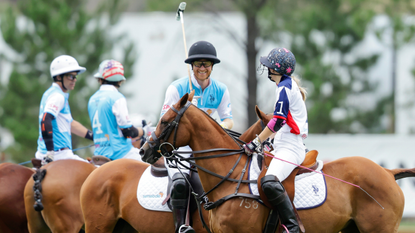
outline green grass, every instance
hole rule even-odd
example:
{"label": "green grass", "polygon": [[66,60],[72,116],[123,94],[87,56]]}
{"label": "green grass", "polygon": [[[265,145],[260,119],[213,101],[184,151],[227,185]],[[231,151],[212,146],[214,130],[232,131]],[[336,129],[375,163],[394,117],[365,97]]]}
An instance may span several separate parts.
{"label": "green grass", "polygon": [[415,218],[406,218],[402,219],[399,229],[399,233],[415,233]]}

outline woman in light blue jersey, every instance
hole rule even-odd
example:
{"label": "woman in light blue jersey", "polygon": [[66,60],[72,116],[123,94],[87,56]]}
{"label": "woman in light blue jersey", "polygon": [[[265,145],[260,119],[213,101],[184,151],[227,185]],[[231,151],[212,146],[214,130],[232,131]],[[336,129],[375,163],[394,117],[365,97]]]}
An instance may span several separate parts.
{"label": "woman in light blue jersey", "polygon": [[[292,204],[281,182],[286,179],[296,166],[295,164],[300,164],[304,161],[305,155],[305,147],[302,140],[308,136],[308,129],[307,112],[305,104],[306,94],[305,90],[301,87],[298,79],[291,76],[295,69],[296,61],[292,52],[284,48],[276,48],[271,51],[268,56],[261,57],[260,62],[263,67],[268,70],[268,77],[271,81],[276,83],[276,100],[274,108],[274,117],[260,134],[252,141],[244,145],[245,150],[248,155],[258,151],[259,154],[262,150],[262,143],[274,134],[274,149],[272,152],[274,156],[293,163],[292,164],[276,159],[272,159],[266,174],[261,180],[262,189],[267,197],[269,202],[277,209],[282,222],[288,229],[290,233],[299,233],[299,228]],[[284,229],[282,233],[287,233]]]}
{"label": "woman in light blue jersey", "polygon": [[145,133],[142,128],[137,129],[133,126],[128,113],[126,98],[118,90],[121,84],[125,81],[123,65],[119,62],[114,60],[106,60],[100,63],[98,72],[94,76],[100,82],[100,88],[90,99],[88,105],[88,111],[92,125],[94,136],[94,140],[95,148],[94,155],[102,155],[112,160],[124,158],[128,158],[142,161],[138,149],[132,146],[131,139],[142,137]]}
{"label": "woman in light blue jersey", "polygon": [[92,132],[78,122],[73,120],[68,102],[69,92],[74,89],[78,74],[83,73],[86,69],[80,66],[75,58],[67,55],[62,55],[55,58],[52,62],[50,68],[51,76],[54,81],[52,85],[43,95],[41,101],[39,113],[39,129],[38,148],[35,157],[41,159],[43,165],[54,160],[67,159],[73,159],[87,161],[72,153],[72,142],[71,133],[92,140],[93,136]]}
{"label": "woman in light blue jersey", "polygon": [[[192,66],[191,77],[184,77],[173,82],[168,88],[166,92],[163,107],[161,113],[162,117],[170,107],[179,101],[181,97],[192,90],[195,90],[195,97],[192,102],[196,106],[212,116],[216,111],[220,118],[222,128],[231,129],[233,125],[230,97],[227,86],[215,79],[211,78],[213,66],[221,61],[215,56],[217,55],[215,47],[210,43],[206,41],[198,41],[189,48],[188,58],[184,61]],[[189,233],[194,232],[193,228],[185,225],[185,217],[189,194],[189,189],[188,184],[182,174],[175,168],[170,168],[167,161],[165,162],[170,177],[172,177],[173,182],[170,190],[171,194],[173,211],[176,229],[176,232],[184,232]],[[190,147],[186,146],[178,149],[184,151],[191,151]],[[185,176],[189,176],[189,170],[183,168],[182,171]],[[184,157],[188,157],[192,154],[179,154]]]}

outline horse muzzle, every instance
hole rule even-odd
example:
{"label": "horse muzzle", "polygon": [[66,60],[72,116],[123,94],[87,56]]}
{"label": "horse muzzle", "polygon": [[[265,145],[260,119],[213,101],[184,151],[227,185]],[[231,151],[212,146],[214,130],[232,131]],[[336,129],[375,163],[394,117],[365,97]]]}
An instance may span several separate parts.
{"label": "horse muzzle", "polygon": [[153,150],[151,148],[145,149],[142,147],[139,152],[141,156],[143,162],[147,162],[148,163],[153,164],[162,156],[157,156],[158,153],[157,152],[154,156],[153,154]]}

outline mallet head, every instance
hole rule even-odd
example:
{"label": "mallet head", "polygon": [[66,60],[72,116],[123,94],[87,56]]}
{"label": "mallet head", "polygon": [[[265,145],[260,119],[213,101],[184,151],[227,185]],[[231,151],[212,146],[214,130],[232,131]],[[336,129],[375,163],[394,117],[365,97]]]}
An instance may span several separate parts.
{"label": "mallet head", "polygon": [[181,2],[177,10],[176,16],[176,20],[178,20],[179,22],[180,18],[180,12],[184,12],[184,11],[186,7],[186,2]]}

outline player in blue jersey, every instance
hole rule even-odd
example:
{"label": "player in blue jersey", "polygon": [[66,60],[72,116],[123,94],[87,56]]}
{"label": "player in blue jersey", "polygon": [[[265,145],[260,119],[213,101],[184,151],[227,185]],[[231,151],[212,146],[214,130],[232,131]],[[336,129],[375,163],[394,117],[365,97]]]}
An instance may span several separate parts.
{"label": "player in blue jersey", "polygon": [[124,158],[136,159],[142,161],[138,149],[132,146],[131,140],[146,135],[142,128],[137,129],[133,126],[128,113],[126,98],[118,90],[121,84],[125,81],[123,65],[119,62],[114,60],[106,60],[100,63],[98,72],[94,76],[100,82],[100,88],[90,99],[88,105],[88,111],[92,125],[94,136],[95,149],[94,154],[104,156],[112,160]]}
{"label": "player in blue jersey", "polygon": [[[217,55],[215,47],[211,43],[204,41],[198,41],[189,48],[188,58],[184,61],[192,66],[191,78],[192,88],[195,92],[195,96],[199,96],[191,102],[211,116],[217,111],[220,118],[222,127],[230,130],[233,126],[230,97],[228,89],[226,85],[212,78],[211,75],[214,65],[221,62],[216,55]],[[186,214],[187,200],[189,197],[189,189],[188,184],[183,176],[177,169],[169,167],[166,160],[166,165],[170,177],[172,177],[173,182],[171,190],[171,195],[173,211],[176,229],[176,232],[194,232],[192,227],[184,225]],[[162,117],[172,105],[178,102],[183,95],[190,92],[190,88],[189,77],[184,77],[173,82],[167,89],[161,115]],[[191,148],[187,146],[178,149],[190,152]],[[189,171],[186,169],[182,169],[184,175],[188,176]],[[192,156],[189,154],[180,154],[184,157]]]}
{"label": "player in blue jersey", "polygon": [[[295,57],[292,52],[284,48],[276,48],[271,51],[268,56],[259,58],[261,65],[268,70],[268,77],[271,81],[276,83],[276,100],[274,108],[274,117],[260,134],[252,141],[244,145],[245,150],[247,154],[251,154],[255,152],[261,152],[263,142],[275,133],[274,140],[274,151],[272,151],[274,156],[295,164],[300,164],[304,161],[305,155],[305,147],[302,140],[308,136],[308,128],[307,113],[305,104],[306,92],[300,85],[299,80],[291,75],[294,71],[296,63]],[[286,179],[296,166],[292,164],[273,158],[266,174],[261,180],[262,188],[270,203],[278,210],[282,223],[287,227],[290,233],[299,233],[299,228],[291,202],[281,182]]]}
{"label": "player in blue jersey", "polygon": [[51,75],[54,81],[51,87],[43,94],[40,105],[39,118],[39,131],[38,146],[36,154],[36,158],[41,159],[43,165],[54,160],[67,159],[73,159],[87,161],[72,153],[72,146],[71,133],[92,140],[93,136],[92,132],[76,121],[72,117],[68,101],[69,96],[68,92],[74,89],[78,74],[83,73],[86,69],[80,66],[74,57],[66,55],[62,55],[55,58],[52,62],[50,68]]}

